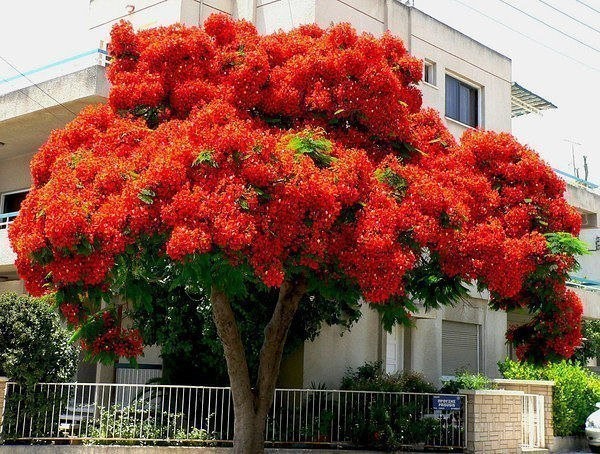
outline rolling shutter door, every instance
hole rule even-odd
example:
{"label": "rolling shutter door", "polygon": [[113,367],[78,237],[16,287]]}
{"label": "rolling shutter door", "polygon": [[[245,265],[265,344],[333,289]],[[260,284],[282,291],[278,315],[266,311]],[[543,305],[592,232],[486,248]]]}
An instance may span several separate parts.
{"label": "rolling shutter door", "polygon": [[480,352],[479,331],[479,325],[474,324],[446,321],[442,321],[442,375],[455,375],[457,371],[466,370],[475,373],[479,372],[479,356]]}

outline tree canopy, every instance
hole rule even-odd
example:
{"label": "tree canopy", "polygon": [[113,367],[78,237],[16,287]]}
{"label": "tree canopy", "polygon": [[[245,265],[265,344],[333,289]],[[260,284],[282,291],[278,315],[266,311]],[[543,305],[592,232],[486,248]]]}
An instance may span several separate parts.
{"label": "tree canopy", "polygon": [[580,218],[563,197],[565,185],[534,151],[518,143],[510,134],[469,129],[457,143],[434,110],[423,108],[418,84],[422,73],[422,62],[408,54],[402,42],[387,32],[381,38],[357,33],[348,23],[322,29],[313,24],[261,37],[251,24],[216,15],[206,20],[204,28],[175,25],[136,32],[124,21],[112,30],[109,104],[88,107],[63,129],[54,131],[32,160],[33,187],[9,232],[18,270],[32,295],[56,292],[61,311],[78,332],[85,349],[96,359],[111,360],[116,356],[133,357],[141,353],[143,340],[137,330],[120,326],[131,305],[152,310],[159,292],[180,290],[192,295],[215,290],[255,305],[262,302],[247,297],[251,289],[292,289],[328,300],[356,302],[361,298],[383,309],[388,323],[409,321],[416,297],[429,308],[454,302],[464,291],[463,283],[474,282],[491,292],[491,304],[498,309],[529,308],[534,321],[507,334],[521,358],[540,360],[571,356],[580,339],[581,302],[564,286],[568,271],[574,266]]}

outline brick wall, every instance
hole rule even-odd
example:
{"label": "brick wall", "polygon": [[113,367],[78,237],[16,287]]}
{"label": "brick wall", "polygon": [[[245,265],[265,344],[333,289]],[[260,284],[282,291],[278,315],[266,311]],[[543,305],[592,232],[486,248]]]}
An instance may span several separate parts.
{"label": "brick wall", "polygon": [[554,441],[553,422],[553,414],[552,410],[553,402],[553,395],[554,381],[526,380],[496,379],[494,382],[498,388],[508,390],[522,391],[526,394],[535,394],[544,396],[544,408],[545,430],[545,440],[547,449],[552,449],[553,439]]}
{"label": "brick wall", "polygon": [[520,452],[521,448],[522,415],[523,407],[523,391],[494,390],[466,390],[460,392],[467,395],[467,453],[503,454]]}

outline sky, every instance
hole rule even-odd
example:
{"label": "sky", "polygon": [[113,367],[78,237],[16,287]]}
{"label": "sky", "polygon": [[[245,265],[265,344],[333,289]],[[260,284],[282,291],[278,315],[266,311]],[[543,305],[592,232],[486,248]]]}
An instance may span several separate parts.
{"label": "sky", "polygon": [[[415,7],[512,59],[513,80],[556,105],[558,109],[544,112],[543,116],[532,114],[513,119],[513,133],[518,139],[534,148],[554,167],[573,174],[571,146],[565,139],[575,141],[575,162],[583,177],[583,155],[587,156],[589,165],[589,180],[600,183],[600,58],[600,0],[444,0],[414,0]],[[0,0],[0,15],[3,19],[0,29],[0,56],[23,72],[98,47],[88,35],[88,0],[32,0],[25,2]],[[0,59],[0,77],[5,78],[16,74],[15,70]]]}

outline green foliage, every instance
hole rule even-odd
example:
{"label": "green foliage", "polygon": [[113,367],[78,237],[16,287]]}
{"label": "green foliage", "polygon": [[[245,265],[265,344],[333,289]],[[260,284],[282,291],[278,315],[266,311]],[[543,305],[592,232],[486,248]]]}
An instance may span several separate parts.
{"label": "green foliage", "polygon": [[376,362],[368,362],[356,369],[348,369],[343,378],[341,384],[341,389],[346,390],[369,391],[402,392],[427,393],[432,393],[437,392],[435,388],[422,374],[411,371],[406,371],[396,374],[388,374],[383,372],[381,360]]}
{"label": "green foliage", "polygon": [[573,256],[589,254],[587,244],[578,238],[569,233],[563,232],[553,232],[543,235],[546,237],[548,248],[553,254],[564,254]]}
{"label": "green foliage", "polygon": [[434,309],[443,306],[451,306],[468,295],[468,291],[460,277],[448,277],[442,271],[438,254],[422,254],[418,266],[408,272],[405,280],[406,284],[406,296],[397,298],[389,301],[385,304],[372,305],[381,315],[382,325],[389,333],[394,325],[402,325],[406,326],[412,324],[411,312],[416,313],[418,309],[414,302],[420,301],[426,310]]}
{"label": "green foliage", "polygon": [[393,189],[392,193],[395,198],[399,199],[403,198],[406,192],[408,186],[406,180],[399,175],[390,168],[386,167],[385,169],[377,169],[375,172],[375,177],[378,181],[386,184]]}
{"label": "green foliage", "polygon": [[[139,307],[134,312],[136,326],[141,329],[146,342],[161,344],[164,363],[164,377],[170,384],[207,384],[220,385],[227,384],[228,379],[222,346],[218,338],[213,320],[209,298],[205,293],[192,294],[179,287],[157,296],[150,312],[146,307]],[[344,326],[348,328],[360,315],[359,307],[312,295],[305,295],[293,320],[283,354],[293,353],[305,340],[313,340],[319,333],[323,324]],[[256,288],[251,290],[244,300],[236,299],[231,302],[242,337],[245,339],[246,355],[251,373],[254,377],[258,368],[258,356],[264,339],[257,333],[262,333],[272,313],[277,301],[277,290]]]}
{"label": "green foliage", "polygon": [[[97,417],[82,423],[86,427],[88,438],[87,444],[101,445],[110,444],[141,445],[145,446],[158,444],[206,446],[210,444],[211,437],[206,430],[195,427],[188,431],[181,429],[185,426],[186,415],[182,413],[175,413],[167,411],[149,410],[147,406],[137,405],[135,401],[123,408],[115,405],[107,409],[101,408]],[[170,440],[169,442],[158,440]],[[145,412],[141,408],[146,408]]]}
{"label": "green foliage", "polygon": [[466,371],[463,371],[456,374],[455,378],[450,380],[445,381],[440,391],[443,393],[452,394],[456,394],[463,389],[473,390],[492,389],[494,386],[493,382],[483,374],[473,374]]}
{"label": "green foliage", "polygon": [[420,443],[426,443],[432,436],[440,431],[440,420],[434,417],[423,417],[417,404],[402,404],[398,402],[387,402],[379,398],[373,398],[368,404],[364,414],[360,413],[353,415],[351,439],[354,445],[378,450],[389,451],[400,449],[404,446],[414,445]]}
{"label": "green foliage", "polygon": [[288,145],[290,149],[296,152],[296,155],[306,155],[310,157],[317,166],[321,168],[331,166],[329,165],[337,159],[331,155],[332,143],[321,135],[318,134],[312,131],[305,131],[292,137],[289,142]]}
{"label": "green foliage", "polygon": [[[47,387],[43,389],[39,386],[28,386],[20,389],[11,388],[11,392],[7,393],[5,404],[3,420],[3,430],[0,439],[9,440],[19,439],[24,434],[33,434],[37,437],[56,437],[57,425],[47,424],[51,420],[58,421],[68,402],[68,394],[49,392]],[[29,417],[23,418],[24,413]]]}
{"label": "green foliage", "polygon": [[581,348],[577,349],[571,360],[583,366],[587,364],[590,359],[600,357],[600,320],[594,319],[584,320],[582,324],[582,330],[583,342]]}
{"label": "green foliage", "polygon": [[217,163],[214,160],[212,154],[213,156],[213,151],[211,150],[204,150],[199,153],[194,161],[193,160],[192,166],[197,166],[205,163],[213,167],[217,167]]}
{"label": "green foliage", "polygon": [[[258,281],[247,264],[239,263],[234,266],[218,251],[209,254],[195,255],[182,263],[174,263],[161,253],[164,238],[156,236],[142,239],[138,245],[133,245],[119,258],[113,271],[113,292],[134,303],[128,314],[140,330],[146,344],[161,344],[165,380],[172,384],[190,384],[221,385],[227,383],[226,365],[221,344],[218,338],[212,317],[209,290],[213,284],[227,292],[246,348],[246,355],[252,375],[257,371],[258,357],[263,340],[261,335],[273,312],[278,296],[278,290],[268,288]],[[329,282],[317,279],[308,273],[308,292],[303,298],[290,330],[284,352],[291,353],[306,340],[313,340],[318,334],[323,324],[338,325],[348,328],[360,317],[359,302],[360,295],[355,286],[348,282],[340,280]]]}
{"label": "green foliage", "polygon": [[150,205],[154,203],[154,198],[157,194],[155,192],[149,189],[143,189],[138,193],[138,198],[143,202]]}
{"label": "green foliage", "polygon": [[15,381],[30,386],[39,382],[60,382],[69,381],[76,372],[78,349],[69,342],[71,335],[61,324],[59,317],[53,310],[51,305],[52,301],[48,298],[38,299],[12,293],[0,294],[0,375],[4,375]]}
{"label": "green foliage", "polygon": [[600,377],[582,366],[564,361],[540,366],[512,361],[508,359],[498,365],[503,378],[529,380],[553,380],[555,384],[553,399],[553,415],[554,431],[557,436],[563,436],[578,435],[584,433],[584,426],[587,416],[596,410],[595,403],[600,401]]}

